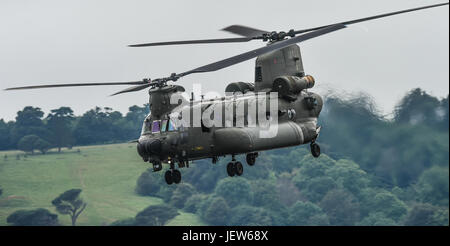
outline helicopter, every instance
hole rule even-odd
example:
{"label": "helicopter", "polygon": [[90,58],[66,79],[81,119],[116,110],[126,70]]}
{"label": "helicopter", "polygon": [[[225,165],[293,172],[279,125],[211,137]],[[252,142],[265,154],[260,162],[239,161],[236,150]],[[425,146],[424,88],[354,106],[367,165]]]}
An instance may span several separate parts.
{"label": "helicopter", "polygon": [[[178,169],[188,167],[192,161],[210,158],[214,164],[220,157],[231,156],[231,160],[226,166],[227,173],[230,177],[242,175],[244,170],[242,162],[236,160],[236,156],[244,154],[248,165],[253,167],[260,151],[309,144],[312,156],[317,158],[322,154],[317,140],[321,128],[318,124],[318,119],[324,103],[320,95],[309,90],[315,86],[315,79],[304,71],[300,48],[297,44],[333,32],[346,28],[350,25],[395,15],[447,5],[450,3],[441,3],[347,21],[300,30],[292,29],[286,32],[266,31],[240,25],[232,25],[222,30],[242,36],[235,38],[192,40],[134,44],[129,47],[143,47],[169,45],[224,43],[245,42],[256,40],[267,42],[266,46],[181,73],[173,73],[169,76],[155,79],[146,78],[138,81],[98,83],[79,83],[40,85],[8,88],[4,90],[14,90],[80,86],[133,85],[112,95],[115,95],[149,89],[149,97],[150,113],[144,120],[140,138],[132,142],[137,143],[137,151],[144,161],[151,163],[154,172],[162,171],[163,163],[170,165],[164,176],[167,185],[181,183],[181,173]],[[255,58],[254,82],[236,82],[228,84],[225,90],[226,96],[209,99],[195,99],[193,93],[187,97],[183,87],[173,83],[190,74],[213,72],[249,60]]]}

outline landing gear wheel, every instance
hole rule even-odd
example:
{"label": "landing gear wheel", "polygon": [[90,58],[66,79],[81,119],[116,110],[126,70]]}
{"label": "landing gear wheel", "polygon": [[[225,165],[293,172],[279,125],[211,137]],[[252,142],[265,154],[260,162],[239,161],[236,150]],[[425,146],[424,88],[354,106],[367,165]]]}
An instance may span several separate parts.
{"label": "landing gear wheel", "polygon": [[243,166],[241,162],[236,162],[234,165],[235,172],[237,176],[241,176],[242,175],[244,170],[243,171]]}
{"label": "landing gear wheel", "polygon": [[256,154],[254,153],[249,153],[248,155],[247,153],[246,160],[246,161],[249,166],[253,166],[255,164],[256,160]]}
{"label": "landing gear wheel", "polygon": [[173,182],[176,184],[179,184],[181,181],[181,172],[178,170],[173,170],[172,173]]}
{"label": "landing gear wheel", "polygon": [[154,161],[156,162],[153,162],[153,172],[156,172],[162,170],[162,166],[161,162],[157,161],[159,162]]}
{"label": "landing gear wheel", "polygon": [[172,184],[174,180],[173,179],[172,171],[169,170],[165,172],[165,180],[168,185],[171,185]]}
{"label": "landing gear wheel", "polygon": [[320,146],[316,143],[311,143],[310,147],[311,149],[311,153],[313,156],[313,157],[317,158],[319,157],[321,153],[320,150]]}
{"label": "landing gear wheel", "polygon": [[233,162],[229,162],[227,165],[227,172],[230,177],[233,177],[235,175],[235,171],[234,164]]}

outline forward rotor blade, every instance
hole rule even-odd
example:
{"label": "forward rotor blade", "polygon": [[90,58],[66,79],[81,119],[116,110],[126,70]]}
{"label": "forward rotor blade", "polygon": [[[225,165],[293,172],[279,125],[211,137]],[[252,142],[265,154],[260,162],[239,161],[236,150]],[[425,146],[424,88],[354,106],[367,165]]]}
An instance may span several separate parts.
{"label": "forward rotor blade", "polygon": [[160,42],[152,43],[137,44],[131,45],[127,45],[130,47],[139,47],[158,46],[171,45],[192,44],[196,44],[217,43],[224,43],[243,42],[247,42],[253,39],[254,38],[248,37],[244,37],[242,38],[234,38],[214,39],[195,40],[179,41]]}
{"label": "forward rotor blade", "polygon": [[111,95],[109,96],[114,96],[120,94],[131,92],[139,91],[147,88],[152,84],[148,83],[147,84],[134,86],[132,87],[127,88]]}
{"label": "forward rotor blade", "polygon": [[149,82],[147,81],[141,80],[141,81],[121,82],[116,82],[96,83],[81,83],[61,84],[41,85],[29,86],[19,87],[15,87],[4,89],[7,90],[12,90],[33,89],[50,88],[69,87],[73,87],[90,86],[94,86],[115,85],[137,85],[146,84]]}
{"label": "forward rotor blade", "polygon": [[345,25],[334,25],[312,32],[308,33],[292,38],[282,41],[276,42],[270,45],[260,48],[238,55],[210,64],[194,69],[184,73],[180,74],[180,76],[184,76],[193,73],[197,73],[210,72],[225,68],[244,61],[249,60],[256,57],[269,52],[281,49],[290,45],[323,35],[332,32],[342,29],[346,27]]}
{"label": "forward rotor blade", "polygon": [[257,37],[270,32],[253,28],[240,25],[234,25],[221,29],[224,31],[239,35],[246,37]]}
{"label": "forward rotor blade", "polygon": [[349,25],[358,23],[371,20],[382,18],[386,17],[400,14],[410,12],[426,9],[431,8],[447,5],[449,5],[448,1],[447,3],[443,3],[431,5],[420,7],[409,9],[394,12],[377,15],[358,19],[348,21],[327,25],[311,28],[300,30],[298,30],[293,33],[298,34],[299,34],[324,28],[330,26],[340,24],[345,25]]}

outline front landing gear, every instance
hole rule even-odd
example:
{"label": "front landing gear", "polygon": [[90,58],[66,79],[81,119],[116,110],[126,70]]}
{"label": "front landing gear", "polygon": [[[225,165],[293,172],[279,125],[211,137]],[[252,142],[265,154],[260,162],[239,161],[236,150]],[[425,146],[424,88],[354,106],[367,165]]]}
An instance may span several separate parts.
{"label": "front landing gear", "polygon": [[165,180],[168,185],[175,183],[175,184],[179,184],[181,181],[181,172],[178,170],[167,170],[165,174]]}
{"label": "front landing gear", "polygon": [[171,183],[179,184],[181,181],[181,173],[180,171],[175,169],[175,166],[173,162],[169,162],[170,166],[170,170],[166,171],[165,176],[165,180],[168,185],[173,184]]}
{"label": "front landing gear", "polygon": [[314,156],[312,157],[318,158],[320,155],[321,154],[320,147],[316,142],[315,144],[315,140],[313,143],[312,141],[310,145],[311,153]]}

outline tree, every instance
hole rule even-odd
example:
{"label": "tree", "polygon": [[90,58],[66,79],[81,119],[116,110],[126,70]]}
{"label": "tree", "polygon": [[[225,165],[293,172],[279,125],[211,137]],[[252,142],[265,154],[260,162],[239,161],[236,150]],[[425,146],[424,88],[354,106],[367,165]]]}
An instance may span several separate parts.
{"label": "tree", "polygon": [[405,226],[426,226],[449,225],[449,218],[448,207],[445,209],[440,209],[430,204],[423,204],[421,203],[413,205],[413,206],[407,215],[405,219]]}
{"label": "tree", "polygon": [[14,147],[11,143],[11,131],[14,123],[13,122],[9,122],[7,123],[2,119],[0,119],[0,150],[10,149]]}
{"label": "tree", "polygon": [[442,167],[435,166],[423,172],[419,179],[417,187],[419,198],[422,202],[427,203],[444,206],[448,207],[449,203],[449,169]]}
{"label": "tree", "polygon": [[359,219],[359,204],[355,197],[350,193],[344,190],[340,189],[336,189],[328,192],[324,197],[320,203],[320,206],[327,215],[329,219],[331,225],[346,225],[344,226],[354,225]]}
{"label": "tree", "polygon": [[161,180],[162,180],[161,176],[156,173],[155,173],[150,170],[147,170],[141,174],[138,179],[137,182],[135,190],[137,194],[141,195],[146,196],[156,195],[160,190],[160,188],[162,184]]}
{"label": "tree", "polygon": [[122,118],[121,112],[114,111],[110,108],[105,108],[95,107],[97,108],[88,111],[79,119],[78,123],[75,128],[74,133],[76,140],[77,144],[83,144],[104,143],[114,141],[123,140],[127,139],[123,136],[123,132],[119,122]]}
{"label": "tree", "polygon": [[386,217],[387,216],[383,213],[377,212],[373,212],[375,213],[371,213],[357,224],[359,226],[396,226],[399,224],[390,218]]}
{"label": "tree", "polygon": [[191,185],[187,183],[182,183],[177,186],[172,195],[170,202],[171,205],[177,208],[183,208],[186,201],[191,196],[196,193],[196,192],[195,188]]}
{"label": "tree", "polygon": [[220,180],[215,189],[215,194],[224,198],[231,207],[246,203],[251,203],[252,199],[251,187],[249,183],[246,179],[241,177],[237,178],[227,178]]}
{"label": "tree", "polygon": [[57,211],[62,214],[66,214],[70,216],[72,222],[72,226],[75,226],[76,222],[77,219],[82,212],[83,212],[87,205],[87,203],[83,201],[80,197],[81,189],[71,189],[63,193],[53,200],[52,203],[56,208]]}
{"label": "tree", "polygon": [[26,152],[31,152],[33,155],[35,150],[37,146],[36,143],[38,143],[39,140],[41,140],[38,136],[34,135],[25,135],[18,143],[18,149],[23,151]]}
{"label": "tree", "polygon": [[253,188],[251,188],[253,195],[253,201],[252,201],[254,206],[263,206],[269,208],[273,208],[281,205],[280,202],[279,196],[277,192],[277,188],[276,184],[266,180],[257,180],[252,182],[251,187]]}
{"label": "tree", "polygon": [[439,109],[441,103],[438,99],[428,94],[424,91],[419,88],[416,88],[408,93],[401,101],[396,108],[395,113],[395,118],[396,122],[407,123],[413,125],[423,123],[427,124],[434,125],[438,124],[442,119],[438,116],[437,109]]}
{"label": "tree", "polygon": [[42,139],[38,139],[35,143],[34,141],[34,147],[40,151],[41,151],[42,154],[45,154],[50,148],[51,144],[48,142]]}
{"label": "tree", "polygon": [[187,212],[193,213],[197,213],[199,209],[201,202],[205,200],[207,197],[206,195],[197,193],[189,197],[186,201],[184,205],[184,210]]}
{"label": "tree", "polygon": [[136,225],[141,226],[161,226],[165,224],[170,220],[174,218],[178,215],[177,209],[171,206],[162,204],[164,205],[152,205],[146,208],[142,211],[137,214],[135,218]]}
{"label": "tree", "polygon": [[73,110],[69,107],[61,107],[58,109],[51,110],[51,113],[46,117],[47,123],[47,127],[51,133],[51,142],[58,148],[58,152],[61,152],[61,147],[68,147],[73,145],[74,141],[72,132],[72,128],[71,126],[74,119]]}
{"label": "tree", "polygon": [[16,121],[14,125],[11,130],[11,138],[12,144],[16,145],[24,136],[29,135],[36,135],[41,138],[46,139],[48,138],[49,134],[48,130],[46,129],[42,118],[44,114],[40,108],[35,108],[30,106],[26,106],[22,111],[17,111]]}
{"label": "tree", "polygon": [[288,222],[289,225],[314,226],[321,226],[330,225],[327,217],[320,207],[310,202],[301,202],[299,201],[293,205],[290,209],[289,217]]}
{"label": "tree", "polygon": [[341,159],[336,162],[334,166],[330,167],[326,172],[327,176],[332,177],[339,186],[351,192],[352,194],[357,195],[360,191],[360,190],[364,188],[368,185],[370,181],[367,176],[367,173],[361,169],[360,169],[359,165],[354,162],[349,160]]}
{"label": "tree", "polygon": [[203,212],[202,210],[201,212],[202,218],[207,222],[213,225],[225,225],[227,222],[228,217],[230,212],[230,208],[224,198],[220,197],[215,197],[215,196],[208,199],[208,204]]}
{"label": "tree", "polygon": [[11,224],[15,226],[53,226],[58,225],[58,215],[50,213],[47,209],[40,208],[33,210],[20,210],[16,211],[7,217],[7,223]]}
{"label": "tree", "polygon": [[273,221],[269,211],[265,209],[247,205],[240,205],[234,208],[229,220],[228,225],[233,226],[268,226],[273,225]]}
{"label": "tree", "polygon": [[296,186],[292,181],[291,179],[291,175],[287,173],[281,173],[277,179],[277,192],[279,197],[280,203],[281,203],[286,206],[290,206],[296,202],[297,201],[301,199],[301,195],[299,190]]}

